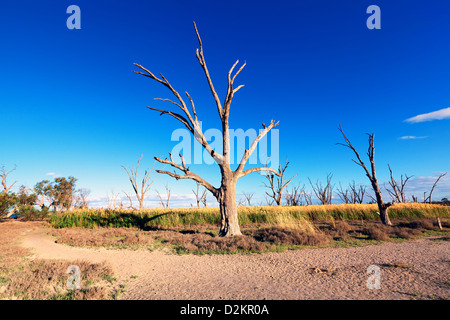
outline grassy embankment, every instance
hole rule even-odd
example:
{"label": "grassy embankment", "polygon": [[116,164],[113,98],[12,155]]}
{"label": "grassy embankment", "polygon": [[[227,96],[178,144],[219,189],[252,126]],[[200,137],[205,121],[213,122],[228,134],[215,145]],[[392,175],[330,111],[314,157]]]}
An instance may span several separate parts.
{"label": "grassy embankment", "polygon": [[[217,238],[220,221],[219,208],[183,209],[149,209],[141,212],[125,211],[114,211],[101,209],[79,210],[52,216],[49,221],[55,229],[54,234],[60,238],[60,242],[84,246],[135,247],[141,245],[169,245],[179,253],[245,253],[275,251],[280,251],[308,246],[338,246],[357,245],[385,241],[401,241],[405,239],[412,239],[426,235],[446,236],[450,226],[448,220],[450,216],[449,208],[445,206],[415,203],[393,205],[388,212],[395,226],[389,227],[381,225],[375,204],[284,207],[239,207],[238,212],[243,236],[232,238]],[[440,216],[445,230],[441,231],[437,228],[436,220]]]}

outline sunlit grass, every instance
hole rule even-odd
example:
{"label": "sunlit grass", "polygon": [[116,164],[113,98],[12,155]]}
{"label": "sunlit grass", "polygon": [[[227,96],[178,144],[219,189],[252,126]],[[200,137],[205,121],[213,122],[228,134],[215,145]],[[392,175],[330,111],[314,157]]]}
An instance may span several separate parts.
{"label": "sunlit grass", "polygon": [[[156,227],[187,227],[199,225],[220,225],[220,215],[219,208],[177,208],[175,209],[146,209],[141,211],[123,210],[94,209],[76,210],[61,214],[51,215],[50,222],[56,228],[79,227],[89,228],[104,227],[137,227],[142,229]],[[273,225],[298,229],[308,232],[315,232],[311,221],[346,220],[374,220],[379,218],[377,213],[378,209],[376,204],[341,204],[337,205],[319,205],[288,207],[267,206],[257,207],[238,207],[239,224],[243,226],[254,224]],[[390,218],[411,218],[444,217],[450,216],[449,207],[435,204],[410,203],[396,204],[389,209]]]}

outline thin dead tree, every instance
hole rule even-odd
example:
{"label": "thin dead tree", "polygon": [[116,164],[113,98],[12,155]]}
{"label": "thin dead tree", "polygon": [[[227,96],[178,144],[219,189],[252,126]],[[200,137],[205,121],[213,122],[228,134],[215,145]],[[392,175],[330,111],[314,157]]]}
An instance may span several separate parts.
{"label": "thin dead tree", "polygon": [[378,204],[379,213],[382,223],[386,225],[392,225],[388,213],[388,208],[393,204],[392,202],[386,203],[383,201],[381,191],[379,187],[378,182],[376,175],[374,154],[375,150],[374,143],[374,133],[368,134],[369,138],[369,145],[367,155],[371,164],[371,171],[370,173],[357,151],[346,136],[340,124],[339,129],[343,136],[346,144],[340,143],[336,143],[352,150],[359,161],[351,160],[363,168],[365,172],[371,183],[375,195],[377,206]]}
{"label": "thin dead tree", "polygon": [[129,209],[134,210],[138,210],[135,208],[134,209],[134,205],[132,197],[127,193],[124,190],[123,192],[127,198],[129,202],[128,210]]}
{"label": "thin dead tree", "polygon": [[13,182],[12,184],[8,184],[7,181],[8,176],[14,171],[16,170],[16,166],[12,169],[8,171],[5,167],[6,166],[2,166],[0,172],[1,184],[3,188],[2,192],[5,194],[7,194],[11,189],[17,182],[18,181]]}
{"label": "thin dead tree", "polygon": [[196,200],[197,208],[200,208],[201,204],[203,204],[205,208],[206,206],[206,201],[207,189],[203,188],[204,189],[200,190],[200,185],[199,183],[195,184],[197,185],[196,190],[192,190],[195,196]]}
{"label": "thin dead tree", "polygon": [[159,202],[163,209],[169,209],[169,205],[170,201],[171,191],[167,183],[165,187],[166,193],[164,200],[163,198],[159,192],[158,190],[157,192],[156,190],[159,201]]}
{"label": "thin dead tree", "polygon": [[388,167],[390,172],[390,178],[389,185],[391,186],[392,190],[386,188],[386,189],[390,195],[393,200],[394,201],[400,203],[406,203],[405,188],[407,181],[413,176],[409,176],[405,174],[405,177],[402,175],[399,183],[394,179],[392,170],[389,164],[388,163]]}
{"label": "thin dead tree", "polygon": [[366,187],[365,185],[361,185],[357,186],[354,180],[352,182],[350,185],[349,183],[350,193],[351,191],[350,196],[351,203],[356,204],[362,204],[364,200],[364,197],[366,193]]}
{"label": "thin dead tree", "polygon": [[314,185],[308,177],[308,179],[312,188],[313,188],[313,191],[317,198],[323,205],[327,205],[332,203],[332,199],[333,185],[331,185],[332,174],[327,174],[326,184],[322,186],[322,184],[318,179]]}
{"label": "thin dead tree", "polygon": [[312,192],[307,192],[304,185],[303,186],[301,192],[302,195],[305,201],[305,205],[312,205],[312,196],[313,196]]}
{"label": "thin dead tree", "polygon": [[295,175],[286,181],[284,176],[287,168],[290,163],[286,161],[284,166],[279,165],[278,170],[278,174],[276,178],[274,173],[269,172],[264,175],[267,180],[267,183],[264,183],[264,188],[270,189],[264,193],[269,197],[273,199],[277,206],[281,206],[283,198],[283,192],[284,190],[296,175]]}
{"label": "thin dead tree", "polygon": [[196,54],[198,60],[203,70],[215,102],[222,126],[222,154],[214,150],[207,141],[202,131],[193,100],[187,91],[186,95],[192,108],[192,114],[182,97],[161,73],[159,78],[149,70],[138,64],[134,65],[144,71],[133,71],[136,73],[147,77],[166,87],[175,96],[176,100],[156,98],[156,100],[166,101],[181,109],[182,113],[177,113],[173,111],[147,107],[151,110],[158,111],[162,115],[169,115],[183,124],[214,160],[220,168],[221,176],[221,185],[218,189],[186,166],[184,158],[180,153],[181,164],[175,162],[170,152],[168,159],[155,158],[158,162],[169,165],[182,172],[180,173],[162,170],[157,170],[158,173],[166,174],[176,179],[192,179],[203,186],[212,193],[219,203],[221,218],[220,236],[230,236],[241,235],[238,219],[236,200],[236,184],[238,179],[250,173],[265,170],[278,174],[274,169],[267,167],[257,167],[244,170],[245,165],[261,139],[273,128],[278,126],[279,122],[271,121],[269,125],[262,124],[263,128],[247,150],[244,153],[236,170],[232,170],[230,164],[230,143],[229,120],[231,102],[236,92],[241,89],[243,85],[234,88],[234,82],[237,76],[243,69],[246,64],[245,62],[233,76],[233,71],[239,62],[238,59],[228,72],[228,87],[223,106],[212,82],[205,60],[201,38],[194,21],[194,26],[199,44]]}
{"label": "thin dead tree", "polygon": [[424,193],[424,200],[425,204],[427,202],[431,204],[432,202],[432,194],[436,186],[440,179],[446,175],[448,173],[446,172],[439,175],[439,176],[434,183],[432,187],[428,196],[428,197],[425,198],[425,194],[427,193]]}
{"label": "thin dead tree", "polygon": [[88,198],[91,192],[90,190],[82,188],[81,188],[76,191],[75,203],[75,207],[78,208],[83,209],[87,209],[89,205],[89,201]]}
{"label": "thin dead tree", "polygon": [[116,210],[118,206],[119,196],[119,194],[114,192],[115,191],[111,191],[111,195],[110,196],[108,192],[106,197],[107,199],[107,205],[109,210]]}
{"label": "thin dead tree", "polygon": [[242,193],[245,199],[248,206],[251,206],[251,201],[254,195],[254,193],[248,192],[243,191],[245,192]]}
{"label": "thin dead tree", "polygon": [[[126,172],[129,178],[129,180],[132,185],[134,192],[139,203],[139,210],[142,210],[144,207],[144,199],[146,194],[150,188],[150,187],[156,179],[152,180],[151,179],[155,173],[155,172],[152,173],[155,163],[150,170],[145,170],[144,175],[139,183],[138,179],[140,162],[143,156],[141,155],[137,162],[137,166],[135,170],[131,166],[128,170],[125,166],[122,166]],[[124,192],[130,202],[131,209],[133,208],[133,204],[131,196]]]}
{"label": "thin dead tree", "polygon": [[305,189],[301,189],[300,186],[295,186],[290,189],[292,190],[286,189],[285,197],[286,205],[289,206],[298,206],[303,205],[302,201],[303,191],[301,191]]}
{"label": "thin dead tree", "polygon": [[346,189],[344,190],[340,182],[339,184],[339,188],[337,188],[337,192],[336,192],[343,203],[348,204],[352,203],[351,191],[348,189]]}

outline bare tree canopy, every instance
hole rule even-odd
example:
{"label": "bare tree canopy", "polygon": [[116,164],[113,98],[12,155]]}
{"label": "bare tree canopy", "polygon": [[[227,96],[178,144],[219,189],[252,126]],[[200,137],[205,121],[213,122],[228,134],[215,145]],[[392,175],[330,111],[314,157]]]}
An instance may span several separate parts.
{"label": "bare tree canopy", "polygon": [[287,168],[290,163],[286,161],[284,166],[279,165],[277,178],[275,178],[275,174],[271,172],[267,172],[265,175],[267,182],[263,184],[265,188],[270,190],[264,193],[275,202],[277,206],[282,206],[283,194],[284,190],[296,175],[295,175],[286,181],[284,176]]}
{"label": "bare tree canopy", "polygon": [[83,209],[87,209],[89,205],[89,201],[88,198],[91,192],[90,190],[83,188],[81,188],[76,191],[75,203],[75,207],[78,208]]}
{"label": "bare tree canopy", "polygon": [[388,163],[388,167],[390,172],[390,178],[389,185],[391,186],[392,190],[386,188],[386,189],[390,195],[393,200],[394,201],[400,203],[406,203],[405,188],[407,181],[413,176],[409,176],[405,174],[404,178],[402,174],[399,182],[397,182],[394,178],[392,170],[389,164]]}
{"label": "bare tree canopy", "polygon": [[332,174],[327,174],[326,184],[322,186],[322,184],[318,179],[314,185],[308,177],[308,179],[312,188],[314,193],[319,201],[324,205],[327,205],[332,203],[332,199],[333,187],[334,187],[331,183],[332,178]]}
{"label": "bare tree canopy", "polygon": [[163,197],[158,190],[157,192],[156,190],[159,201],[160,204],[163,209],[169,209],[169,205],[170,201],[171,191],[168,185],[166,184],[165,186],[166,194],[164,198]]}
{"label": "bare tree canopy", "polygon": [[256,148],[259,142],[272,128],[276,127],[279,123],[272,120],[267,127],[263,122],[263,128],[255,139],[244,153],[236,170],[232,170],[230,166],[230,149],[229,118],[232,100],[234,96],[244,85],[234,86],[235,79],[247,63],[243,63],[233,76],[233,72],[240,61],[238,59],[228,72],[228,86],[223,105],[215,89],[205,60],[202,41],[194,21],[194,28],[200,45],[195,54],[204,73],[215,103],[222,126],[222,154],[214,150],[209,144],[202,131],[194,101],[187,91],[185,93],[191,108],[191,112],[183,98],[167,79],[160,72],[160,77],[155,76],[151,71],[139,64],[134,65],[142,70],[133,72],[149,78],[163,85],[172,93],[176,100],[158,98],[154,100],[166,101],[180,109],[182,113],[151,107],[147,107],[151,110],[158,111],[162,115],[168,115],[174,118],[185,126],[219,166],[221,173],[221,186],[216,188],[199,175],[189,170],[182,155],[180,153],[181,164],[175,162],[169,152],[169,159],[154,158],[159,162],[170,165],[182,173],[161,170],[157,170],[158,173],[166,174],[176,179],[191,179],[203,186],[212,193],[219,203],[221,216],[220,236],[228,236],[241,235],[238,221],[235,188],[237,180],[250,173],[260,171],[271,171],[278,175],[277,171],[269,167],[257,167],[244,170],[247,161]]}
{"label": "bare tree canopy", "polygon": [[203,190],[200,190],[200,184],[197,183],[196,186],[196,190],[192,190],[193,194],[194,193],[196,200],[197,208],[200,208],[201,203],[202,204],[203,204],[205,208],[207,205],[206,199],[206,195],[207,189],[203,188]]}
{"label": "bare tree canopy", "polygon": [[[126,172],[128,176],[130,182],[132,186],[137,199],[139,203],[139,210],[142,210],[144,207],[144,199],[147,192],[149,191],[150,187],[156,179],[152,180],[151,179],[155,173],[155,172],[152,173],[154,165],[153,163],[151,170],[145,170],[144,174],[139,184],[138,178],[140,162],[143,156],[141,155],[137,162],[136,170],[132,167],[128,169],[124,166],[122,166]],[[132,200],[131,195],[124,192],[130,202],[130,209],[134,209]]]}
{"label": "bare tree canopy", "polygon": [[6,166],[2,166],[0,172],[1,183],[3,188],[2,192],[5,194],[7,194],[11,189],[17,182],[18,181],[13,182],[12,184],[8,184],[7,181],[8,176],[14,171],[16,170],[16,166],[12,169],[8,171],[5,167]]}
{"label": "bare tree canopy", "polygon": [[367,155],[369,159],[371,167],[371,171],[368,170],[357,151],[353,146],[350,141],[346,136],[340,124],[339,129],[342,134],[346,144],[340,143],[336,143],[352,150],[356,156],[357,160],[352,159],[352,161],[363,168],[366,174],[370,181],[375,194],[377,205],[378,203],[379,212],[382,223],[386,225],[393,225],[390,221],[389,216],[387,210],[393,203],[384,203],[378,183],[375,167],[375,159],[374,155],[375,151],[374,140],[374,133],[370,134],[367,134],[369,138],[369,145]]}
{"label": "bare tree canopy", "polygon": [[244,190],[243,195],[244,197],[248,206],[251,206],[251,201],[254,195],[254,193],[250,192],[245,192]]}

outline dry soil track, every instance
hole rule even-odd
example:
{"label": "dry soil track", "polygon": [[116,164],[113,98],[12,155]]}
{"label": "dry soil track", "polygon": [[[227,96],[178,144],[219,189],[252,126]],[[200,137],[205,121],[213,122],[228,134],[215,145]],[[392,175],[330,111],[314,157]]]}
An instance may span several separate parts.
{"label": "dry soil track", "polygon": [[[113,268],[119,281],[127,281],[127,292],[119,298],[124,299],[252,299],[259,300],[266,299],[430,299],[447,299],[450,295],[450,242],[430,238],[400,243],[387,243],[362,247],[308,249],[275,253],[244,255],[177,255],[159,251],[120,249],[121,250],[80,248],[55,243],[55,239],[49,236],[45,227],[33,225],[33,228],[23,235],[21,245],[29,249],[34,256],[39,258],[72,260],[81,259],[97,262],[107,261]],[[366,272],[369,265],[378,265],[381,269],[381,289],[368,289],[366,284],[369,276]],[[396,262],[402,262],[403,266],[394,267]]]}

